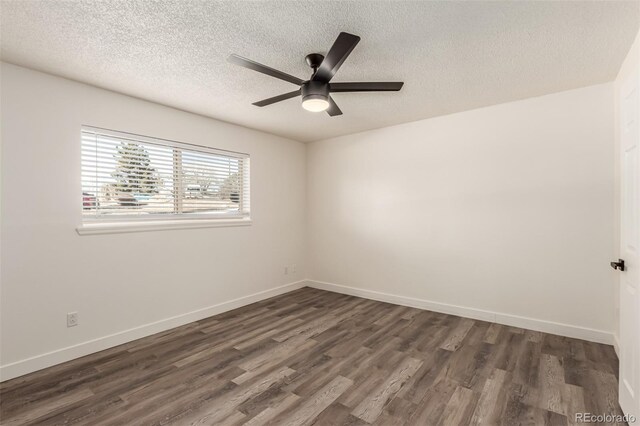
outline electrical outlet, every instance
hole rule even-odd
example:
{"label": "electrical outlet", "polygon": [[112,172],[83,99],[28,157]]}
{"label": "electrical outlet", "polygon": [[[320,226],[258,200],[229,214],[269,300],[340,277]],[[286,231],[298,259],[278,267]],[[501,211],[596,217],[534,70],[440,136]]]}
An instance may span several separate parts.
{"label": "electrical outlet", "polygon": [[67,327],[73,327],[78,325],[78,313],[76,312],[71,312],[67,314]]}
{"label": "electrical outlet", "polygon": [[286,266],[284,268],[284,274],[287,275],[289,274],[289,268],[290,267]]}
{"label": "electrical outlet", "polygon": [[292,266],[291,264],[290,271],[292,274],[296,273],[296,264],[293,264]]}

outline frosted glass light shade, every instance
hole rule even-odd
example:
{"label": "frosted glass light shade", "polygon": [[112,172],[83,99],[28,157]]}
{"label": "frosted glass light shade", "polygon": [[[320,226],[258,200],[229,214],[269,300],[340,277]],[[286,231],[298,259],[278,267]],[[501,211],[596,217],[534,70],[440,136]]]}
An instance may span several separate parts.
{"label": "frosted glass light shade", "polygon": [[326,99],[316,98],[304,99],[302,103],[303,108],[309,111],[314,112],[318,112],[325,111],[329,107],[329,103]]}

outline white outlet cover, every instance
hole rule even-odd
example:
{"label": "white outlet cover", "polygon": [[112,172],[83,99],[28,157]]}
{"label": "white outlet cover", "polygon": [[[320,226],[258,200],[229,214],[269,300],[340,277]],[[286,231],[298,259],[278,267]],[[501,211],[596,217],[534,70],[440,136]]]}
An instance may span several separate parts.
{"label": "white outlet cover", "polygon": [[71,327],[79,325],[78,324],[78,316],[77,312],[72,312],[67,314],[67,327]]}

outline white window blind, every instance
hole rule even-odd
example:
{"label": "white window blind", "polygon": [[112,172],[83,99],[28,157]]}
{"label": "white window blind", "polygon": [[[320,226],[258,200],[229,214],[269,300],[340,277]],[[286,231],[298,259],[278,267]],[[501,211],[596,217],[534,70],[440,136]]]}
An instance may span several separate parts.
{"label": "white window blind", "polygon": [[213,219],[247,218],[250,212],[249,195],[249,156],[245,154],[95,128],[83,126],[81,131],[82,173],[82,209],[84,222],[140,221],[164,219]]}

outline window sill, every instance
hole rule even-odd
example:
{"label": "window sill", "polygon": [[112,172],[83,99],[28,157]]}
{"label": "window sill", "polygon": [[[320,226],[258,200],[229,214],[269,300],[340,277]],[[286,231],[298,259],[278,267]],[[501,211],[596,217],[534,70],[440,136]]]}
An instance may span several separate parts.
{"label": "window sill", "polygon": [[239,218],[237,219],[208,219],[186,220],[169,220],[141,222],[122,222],[100,223],[86,223],[77,227],[76,230],[79,235],[112,234],[117,233],[143,232],[169,230],[208,228],[209,227],[224,227],[247,226],[253,224],[250,218]]}

